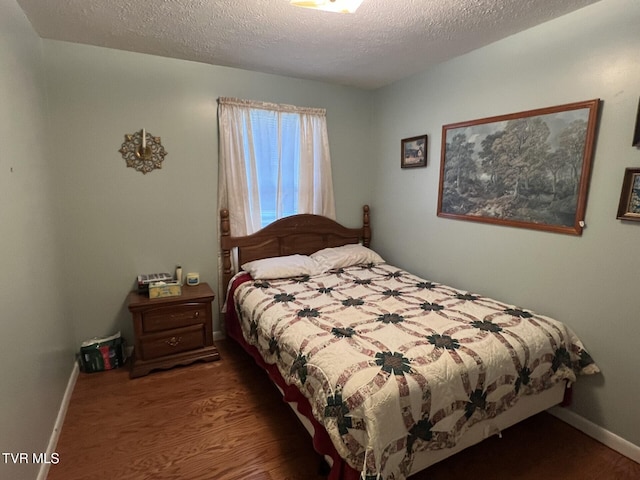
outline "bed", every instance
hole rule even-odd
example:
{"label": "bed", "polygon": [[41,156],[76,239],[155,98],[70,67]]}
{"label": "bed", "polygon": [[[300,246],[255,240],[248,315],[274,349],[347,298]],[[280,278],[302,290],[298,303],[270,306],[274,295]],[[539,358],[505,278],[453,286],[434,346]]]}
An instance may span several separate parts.
{"label": "bed", "polygon": [[[364,206],[362,227],[351,229],[325,217],[303,214],[280,219],[251,236],[235,237],[230,233],[228,211],[222,210],[220,222],[223,282],[227,292],[225,320],[226,334],[239,343],[269,375],[312,436],[314,448],[330,460],[329,480],[401,480],[526,418],[563,402],[568,388],[579,374],[592,374],[600,371],[570,328],[553,319],[519,307],[421,278],[385,262],[371,247],[370,207]],[[232,264],[244,266],[238,273]]]}

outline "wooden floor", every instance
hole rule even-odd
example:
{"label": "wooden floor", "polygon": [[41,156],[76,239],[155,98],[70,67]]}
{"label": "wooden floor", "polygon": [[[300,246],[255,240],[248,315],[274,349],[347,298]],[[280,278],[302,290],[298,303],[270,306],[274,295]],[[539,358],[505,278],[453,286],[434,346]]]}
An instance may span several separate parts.
{"label": "wooden floor", "polygon": [[[217,343],[223,360],[211,363],[199,363],[130,380],[126,369],[92,374],[80,374],[58,444],[59,464],[51,466],[48,480],[110,479],[197,480],[319,480],[327,478],[318,474],[319,458],[313,450],[310,437],[263,373],[233,341],[225,340]],[[410,480],[582,479],[615,480],[640,479],[640,465],[622,456],[548,414],[543,413],[505,431],[502,439],[494,437],[414,476]]]}

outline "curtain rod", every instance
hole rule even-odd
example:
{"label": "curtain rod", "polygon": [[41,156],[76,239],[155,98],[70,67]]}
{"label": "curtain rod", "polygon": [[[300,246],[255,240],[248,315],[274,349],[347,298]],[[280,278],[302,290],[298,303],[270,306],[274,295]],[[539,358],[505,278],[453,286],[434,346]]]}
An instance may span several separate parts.
{"label": "curtain rod", "polygon": [[322,108],[305,107],[301,107],[285,104],[279,104],[259,101],[242,99],[231,97],[218,97],[218,105],[231,105],[254,108],[280,112],[295,113],[301,113],[325,116],[326,114],[326,109]]}

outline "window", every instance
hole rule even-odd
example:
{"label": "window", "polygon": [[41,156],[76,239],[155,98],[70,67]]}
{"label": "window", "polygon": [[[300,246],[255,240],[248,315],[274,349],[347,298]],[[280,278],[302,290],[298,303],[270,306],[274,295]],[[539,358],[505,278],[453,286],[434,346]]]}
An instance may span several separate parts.
{"label": "window", "polygon": [[313,213],[335,218],[335,214],[325,110],[226,98],[219,98],[219,126],[220,140],[219,207],[229,209],[232,232],[236,235],[245,235],[256,231],[277,219],[298,213]]}
{"label": "window", "polygon": [[[255,151],[255,159],[258,200],[260,207],[261,228],[277,219],[298,213],[300,154],[300,115],[295,113],[277,112],[258,109],[250,109],[250,122],[253,135],[248,135],[248,129],[245,124],[243,135],[245,144],[244,151]],[[245,167],[249,172],[252,160],[250,155],[245,155]],[[251,140],[253,145],[248,145]]]}

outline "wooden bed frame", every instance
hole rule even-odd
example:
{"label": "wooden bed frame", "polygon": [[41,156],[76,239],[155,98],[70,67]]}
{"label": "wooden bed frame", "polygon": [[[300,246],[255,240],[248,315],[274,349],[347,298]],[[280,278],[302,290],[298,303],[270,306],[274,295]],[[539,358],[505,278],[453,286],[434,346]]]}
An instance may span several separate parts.
{"label": "wooden bed frame", "polygon": [[237,265],[241,265],[247,262],[265,258],[297,254],[308,255],[324,248],[341,246],[347,244],[360,243],[369,248],[371,236],[369,209],[368,205],[363,206],[363,222],[361,228],[347,228],[337,222],[326,217],[310,214],[301,214],[287,217],[277,220],[254,234],[242,237],[235,237],[230,234],[229,210],[223,209],[220,214],[220,222],[222,261],[223,268],[222,285],[226,293],[230,279],[235,273],[232,266],[233,250],[237,252]]}
{"label": "wooden bed frame", "polygon": [[[366,204],[363,208],[363,220],[361,228],[347,228],[333,220],[318,215],[302,214],[280,219],[254,234],[243,237],[233,237],[230,231],[229,213],[226,209],[220,212],[221,245],[223,270],[222,286],[227,293],[232,277],[236,274],[232,266],[232,257],[235,252],[238,265],[258,259],[296,254],[310,254],[323,248],[359,243],[369,247],[371,238],[370,217],[370,208]],[[565,394],[565,383],[561,382],[556,386],[537,395],[525,396],[512,408],[494,418],[479,422],[472,426],[453,448],[423,452],[414,459],[412,474],[424,469],[515,424],[562,402]],[[331,442],[325,429],[313,418],[309,404],[298,390],[285,384],[276,367],[265,363],[256,348],[246,342],[238,330],[230,331],[227,327],[227,334],[239,343],[269,375],[293,410],[313,438],[314,448],[332,464],[328,480],[357,480],[360,474],[338,456],[334,446],[326,444]],[[235,308],[231,305],[232,315],[235,315]]]}

